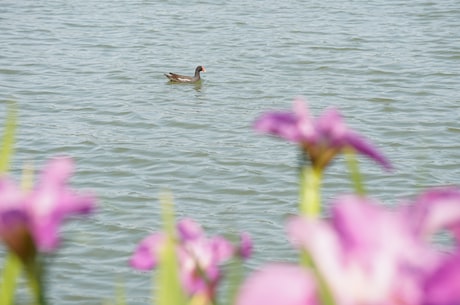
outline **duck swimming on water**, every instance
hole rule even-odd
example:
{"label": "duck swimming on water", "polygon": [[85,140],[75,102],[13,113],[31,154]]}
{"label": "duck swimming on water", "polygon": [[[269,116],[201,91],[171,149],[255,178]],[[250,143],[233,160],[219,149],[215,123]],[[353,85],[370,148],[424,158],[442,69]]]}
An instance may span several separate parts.
{"label": "duck swimming on water", "polygon": [[195,73],[193,77],[191,76],[186,76],[173,73],[164,74],[171,82],[188,83],[193,83],[197,82],[201,80],[200,76],[200,72],[206,72],[206,71],[205,67],[201,66],[197,66],[195,70]]}

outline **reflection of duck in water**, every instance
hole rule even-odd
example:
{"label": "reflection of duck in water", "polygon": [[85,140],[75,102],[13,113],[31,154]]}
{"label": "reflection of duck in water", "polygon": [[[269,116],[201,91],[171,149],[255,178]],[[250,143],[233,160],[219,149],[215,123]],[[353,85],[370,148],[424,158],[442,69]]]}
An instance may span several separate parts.
{"label": "reflection of duck in water", "polygon": [[206,72],[206,69],[202,66],[197,66],[195,70],[195,73],[193,77],[189,76],[186,76],[173,73],[164,74],[171,82],[188,83],[193,83],[197,82],[201,80],[200,76],[200,72]]}

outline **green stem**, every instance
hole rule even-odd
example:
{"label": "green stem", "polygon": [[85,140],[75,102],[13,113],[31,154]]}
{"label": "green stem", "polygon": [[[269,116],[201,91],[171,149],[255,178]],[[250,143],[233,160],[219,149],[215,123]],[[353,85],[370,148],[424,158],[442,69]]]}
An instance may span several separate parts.
{"label": "green stem", "polygon": [[303,266],[309,269],[313,273],[318,288],[319,296],[320,300],[321,300],[320,304],[325,305],[335,305],[335,301],[331,290],[326,280],[323,275],[319,270],[314,261],[311,255],[308,251],[305,250],[301,252],[300,263]]}
{"label": "green stem", "polygon": [[361,175],[356,157],[356,153],[352,150],[348,148],[345,152],[345,155],[350,173],[351,180],[353,181],[355,192],[360,195],[365,195],[366,192],[363,185]]}
{"label": "green stem", "polygon": [[320,191],[322,176],[322,170],[318,169],[308,166],[302,166],[300,176],[300,201],[299,206],[300,214],[306,216],[318,217],[321,212]]}
{"label": "green stem", "polygon": [[3,273],[2,271],[2,276],[0,284],[0,304],[7,305],[13,305],[14,301],[14,297],[17,283],[17,279],[20,274],[22,269],[22,265],[20,259],[15,255],[11,253],[8,253],[5,259]]}
{"label": "green stem", "polygon": [[186,304],[186,296],[182,289],[179,274],[179,269],[176,248],[175,223],[174,205],[172,196],[169,192],[160,197],[161,202],[163,227],[167,235],[166,240],[164,244],[157,254],[159,257],[159,264],[157,268],[157,272],[155,281],[157,289],[152,289],[155,295],[152,299],[156,305],[166,305],[173,304],[182,305]]}
{"label": "green stem", "polygon": [[34,258],[36,259],[26,264],[26,268],[29,287],[33,296],[35,300],[35,305],[47,305],[46,301],[44,288],[43,277],[44,279],[43,273],[44,267],[42,263],[40,258],[36,257]]}

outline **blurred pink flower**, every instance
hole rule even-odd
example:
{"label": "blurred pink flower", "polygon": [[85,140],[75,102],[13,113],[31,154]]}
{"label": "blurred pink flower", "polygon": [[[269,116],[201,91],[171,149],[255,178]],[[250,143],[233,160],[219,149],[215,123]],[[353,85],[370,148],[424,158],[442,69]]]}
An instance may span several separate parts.
{"label": "blurred pink flower", "polygon": [[317,118],[312,117],[304,101],[300,99],[294,100],[293,110],[289,112],[268,112],[259,117],[255,122],[254,127],[257,131],[271,134],[299,144],[312,162],[313,166],[323,168],[330,162],[335,155],[341,152],[346,148],[351,148],[364,155],[374,160],[387,169],[391,169],[391,165],[385,157],[372,145],[365,139],[357,133],[350,129],[344,122],[340,114],[336,109],[332,108],[327,109],[322,115]]}
{"label": "blurred pink flower", "polygon": [[[452,189],[438,189],[425,192],[409,206],[391,210],[365,197],[345,196],[339,198],[333,203],[330,220],[325,221],[298,217],[291,219],[288,225],[288,234],[295,246],[308,252],[331,289],[338,304],[421,304],[430,295],[435,295],[435,291],[439,291],[441,286],[436,284],[444,280],[452,285],[443,285],[445,293],[456,297],[448,299],[453,303],[440,302],[439,304],[455,304],[460,301],[454,289],[448,289],[454,285],[448,278],[456,280],[457,276],[446,267],[447,261],[449,266],[460,269],[460,265],[452,262],[452,257],[460,257],[460,253],[457,248],[454,256],[439,251],[430,242],[431,235],[442,229],[447,229],[460,222],[460,191]],[[432,214],[427,214],[425,209],[429,206]],[[438,304],[434,301],[428,304]]]}
{"label": "blurred pink flower", "polygon": [[59,246],[59,228],[62,222],[69,217],[76,214],[88,214],[94,209],[95,203],[94,196],[87,194],[78,194],[66,185],[73,171],[73,161],[69,158],[55,158],[50,161],[42,172],[38,184],[29,192],[21,190],[14,182],[5,177],[0,180],[0,236],[5,243],[23,259],[34,254],[35,250],[43,252],[52,252]]}
{"label": "blurred pink flower", "polygon": [[[433,236],[441,230],[451,231],[458,238],[460,219],[460,190],[452,187],[427,190],[408,204],[404,204],[392,209],[366,197],[351,195],[339,197],[333,202],[330,217],[324,220],[297,216],[290,219],[287,228],[288,234],[293,244],[311,258],[316,271],[302,266],[276,264],[263,267],[248,277],[240,289],[236,305],[276,305],[319,304],[322,289],[316,283],[324,283],[332,295],[334,304],[339,305],[404,305],[447,305],[460,304],[460,251],[457,238],[450,252],[440,251],[438,246],[431,244]],[[317,277],[316,272],[320,273],[321,279]]]}
{"label": "blurred pink flower", "polygon": [[[246,259],[249,256],[251,245],[249,237],[244,237],[238,247],[236,247],[226,239],[220,236],[211,237],[207,237],[201,226],[197,223],[190,219],[182,219],[176,224],[177,236],[176,248],[180,269],[180,278],[185,291],[190,295],[201,294],[210,299],[214,298],[216,288],[222,276],[220,269],[221,264],[235,256],[243,256],[239,252],[243,251]],[[165,233],[155,233],[141,241],[130,260],[130,265],[134,268],[141,270],[150,270],[156,267],[158,263],[158,251],[163,247],[166,236]]]}

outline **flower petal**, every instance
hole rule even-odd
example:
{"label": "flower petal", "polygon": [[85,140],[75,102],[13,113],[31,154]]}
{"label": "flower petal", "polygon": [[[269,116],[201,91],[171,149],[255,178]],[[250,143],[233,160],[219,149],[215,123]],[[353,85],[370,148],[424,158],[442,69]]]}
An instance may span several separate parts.
{"label": "flower petal", "polygon": [[302,139],[301,134],[297,125],[298,121],[296,117],[293,113],[289,112],[268,112],[259,117],[256,121],[254,125],[254,129],[260,132],[266,133],[277,136],[289,141],[294,142],[300,142]]}
{"label": "flower petal", "polygon": [[197,223],[191,219],[187,218],[181,220],[176,224],[177,232],[178,230],[179,239],[183,241],[193,240],[199,238],[204,237],[204,232],[201,226]]}
{"label": "flower petal", "polygon": [[442,229],[448,229],[452,231],[459,242],[460,240],[460,189],[452,187],[447,187],[443,188],[436,188],[426,191],[416,198],[414,203],[405,209],[405,212],[410,220],[416,233],[421,237],[429,237],[433,234]]}
{"label": "flower petal", "polygon": [[429,305],[446,305],[459,304],[460,298],[460,252],[453,255],[447,256],[443,263],[440,266],[427,280],[424,284],[425,296],[424,304]]}
{"label": "flower petal", "polygon": [[238,256],[242,258],[243,259],[247,259],[251,256],[253,249],[253,245],[252,240],[249,234],[245,232],[242,232],[240,236],[240,244],[238,250]]}
{"label": "flower petal", "polygon": [[252,274],[243,284],[237,297],[236,305],[311,305],[318,304],[315,292],[315,284],[307,270],[295,265],[283,264],[275,264],[266,266]]}
{"label": "flower petal", "polygon": [[162,233],[155,233],[145,238],[140,242],[131,258],[129,263],[131,267],[139,270],[146,271],[150,270],[156,267],[158,260],[158,253],[164,245],[166,239],[166,235]]}
{"label": "flower petal", "polygon": [[349,131],[344,137],[343,142],[348,146],[354,149],[361,154],[366,156],[372,159],[378,163],[382,166],[387,170],[392,170],[393,168],[390,162],[386,159],[384,155],[380,153],[377,149],[361,136],[351,131]]}

